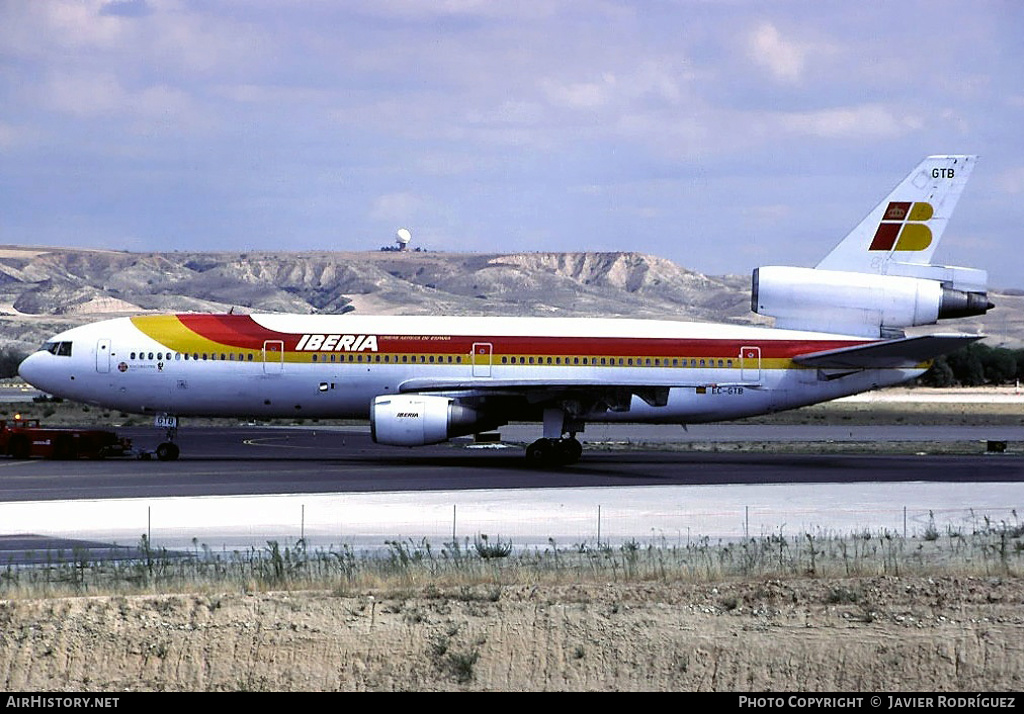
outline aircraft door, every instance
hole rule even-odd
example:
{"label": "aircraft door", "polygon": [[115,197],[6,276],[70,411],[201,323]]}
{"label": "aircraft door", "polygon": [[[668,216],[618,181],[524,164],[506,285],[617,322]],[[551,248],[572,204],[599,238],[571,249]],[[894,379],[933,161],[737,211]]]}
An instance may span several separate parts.
{"label": "aircraft door", "polygon": [[742,346],[739,354],[741,372],[740,377],[741,381],[748,382],[761,382],[761,351],[760,347],[754,346]]}
{"label": "aircraft door", "polygon": [[99,373],[108,373],[110,369],[110,339],[99,339],[96,345],[96,371]]}
{"label": "aircraft door", "polygon": [[472,346],[472,376],[477,377],[491,377],[491,372],[493,349],[492,343],[474,343]]}
{"label": "aircraft door", "polygon": [[283,371],[284,355],[284,342],[281,340],[266,340],[263,345],[263,368],[265,374],[279,374]]}

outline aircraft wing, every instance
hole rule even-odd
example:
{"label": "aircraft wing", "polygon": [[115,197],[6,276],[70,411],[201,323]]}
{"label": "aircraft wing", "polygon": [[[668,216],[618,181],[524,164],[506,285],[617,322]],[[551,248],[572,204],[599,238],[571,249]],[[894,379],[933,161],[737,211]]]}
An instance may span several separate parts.
{"label": "aircraft wing", "polygon": [[707,385],[707,381],[682,381],[678,379],[666,380],[647,379],[630,381],[622,380],[611,382],[588,379],[525,379],[521,378],[507,379],[497,379],[481,377],[468,377],[466,378],[415,378],[404,381],[399,386],[399,393],[412,393],[434,391],[468,390],[520,392],[526,390],[546,389],[555,390],[592,389],[626,389],[666,387],[694,387]]}
{"label": "aircraft wing", "polygon": [[[628,411],[631,396],[635,395],[652,406],[666,406],[671,387],[706,389],[710,385],[705,381],[670,379],[653,379],[648,376],[642,380],[617,380],[613,382],[603,382],[592,379],[544,379],[530,378],[498,379],[481,377],[436,379],[432,378],[413,378],[399,384],[399,393],[413,393],[434,392],[461,399],[506,399],[536,405],[564,399],[571,399],[592,405],[601,404],[613,411]],[[760,383],[753,382],[715,383],[719,387],[741,386],[759,389]]]}
{"label": "aircraft wing", "polygon": [[831,369],[888,369],[914,366],[938,356],[952,352],[984,337],[983,336],[960,334],[936,334],[902,338],[807,354],[794,357],[793,361],[804,366]]}

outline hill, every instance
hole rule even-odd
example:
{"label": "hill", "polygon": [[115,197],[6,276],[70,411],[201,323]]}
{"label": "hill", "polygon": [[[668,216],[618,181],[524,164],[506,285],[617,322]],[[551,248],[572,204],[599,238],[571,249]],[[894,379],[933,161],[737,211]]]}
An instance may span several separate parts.
{"label": "hill", "polygon": [[[0,346],[26,352],[60,329],[105,317],[152,312],[258,312],[400,314],[581,316],[619,316],[767,324],[749,310],[749,276],[707,276],[658,257],[635,252],[482,254],[410,252],[249,252],[147,253],[61,248],[0,246]],[[998,308],[984,318],[962,321],[957,329],[977,329],[993,336],[993,344],[1024,346],[1024,294],[994,294]]]}

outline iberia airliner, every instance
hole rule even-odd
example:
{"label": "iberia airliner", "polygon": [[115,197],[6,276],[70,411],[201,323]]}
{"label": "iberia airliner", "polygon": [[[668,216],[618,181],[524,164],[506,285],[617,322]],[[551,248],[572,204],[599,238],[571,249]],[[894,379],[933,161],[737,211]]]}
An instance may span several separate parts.
{"label": "iberia airliner", "polygon": [[904,328],[988,311],[985,271],[930,264],[930,259],[977,158],[960,155],[928,157],[815,268],[768,266],[753,271],[752,310],[775,319],[774,328],[657,320],[582,318],[183,314],[119,318],[77,327],[54,336],[20,365],[20,375],[39,389],[64,398],[153,417],[167,429],[167,440],[156,449],[159,459],[177,459],[176,419],[189,416],[367,418],[376,443],[412,447],[490,430],[514,420],[541,422],[543,435],[525,450],[529,461],[567,465],[583,452],[576,435],[590,422],[696,423],[732,419],[798,407],[903,382],[924,373],[931,359],[980,338],[976,335],[948,334],[905,336]]}

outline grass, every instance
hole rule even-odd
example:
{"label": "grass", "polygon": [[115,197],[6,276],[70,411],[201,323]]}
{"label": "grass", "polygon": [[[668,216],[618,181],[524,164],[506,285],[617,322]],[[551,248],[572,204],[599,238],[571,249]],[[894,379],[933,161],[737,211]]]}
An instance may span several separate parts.
{"label": "grass", "polygon": [[[69,596],[238,591],[325,590],[341,595],[370,589],[391,592],[455,588],[466,601],[494,602],[501,598],[501,588],[514,585],[563,584],[586,582],[715,582],[732,578],[916,576],[985,576],[1018,577],[1024,574],[1024,523],[992,523],[983,519],[970,533],[950,529],[944,534],[905,537],[886,530],[842,535],[830,533],[772,534],[732,541],[691,540],[687,545],[631,541],[615,546],[578,543],[563,547],[550,540],[547,547],[516,551],[509,542],[509,552],[501,558],[480,552],[472,541],[433,544],[424,540],[387,541],[383,550],[358,552],[347,546],[311,550],[301,541],[288,547],[272,541],[262,548],[216,552],[203,545],[188,553],[172,552],[141,540],[135,557],[88,557],[83,553],[50,553],[42,565],[7,564],[0,572],[0,597],[7,599]],[[837,590],[835,597],[841,601],[850,595]]]}

